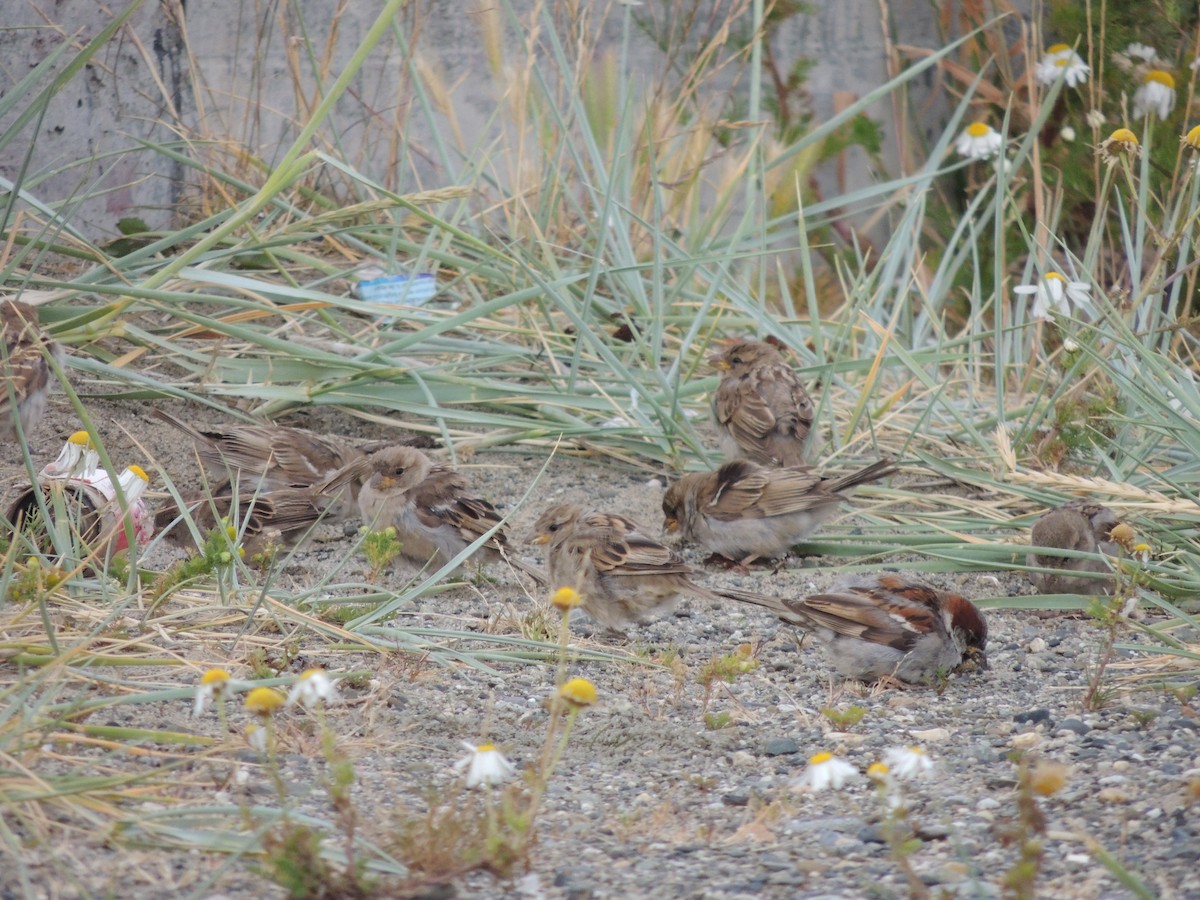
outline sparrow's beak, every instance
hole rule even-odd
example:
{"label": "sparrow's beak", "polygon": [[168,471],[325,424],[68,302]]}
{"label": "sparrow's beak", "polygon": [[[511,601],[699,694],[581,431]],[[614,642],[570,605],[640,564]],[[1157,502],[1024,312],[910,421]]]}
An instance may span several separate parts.
{"label": "sparrow's beak", "polygon": [[377,477],[376,486],[378,490],[385,491],[391,490],[397,483],[397,479],[389,475],[379,474]]}
{"label": "sparrow's beak", "polygon": [[679,529],[679,523],[677,519],[672,517],[664,518],[663,528],[666,533],[673,533]]}
{"label": "sparrow's beak", "polygon": [[715,357],[710,360],[716,369],[722,372],[728,372],[731,368],[730,362],[722,357]]}
{"label": "sparrow's beak", "polygon": [[963,655],[963,660],[958,669],[960,671],[978,671],[987,670],[990,668],[987,657],[986,652],[980,648],[971,646],[966,648]]}
{"label": "sparrow's beak", "polygon": [[538,545],[543,545],[548,543],[550,539],[550,534],[547,532],[542,532],[533,535],[527,539],[527,542]]}

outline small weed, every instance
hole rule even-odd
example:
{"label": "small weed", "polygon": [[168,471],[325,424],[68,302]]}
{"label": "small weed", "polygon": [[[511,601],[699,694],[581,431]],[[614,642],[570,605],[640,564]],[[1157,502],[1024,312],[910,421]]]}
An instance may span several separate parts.
{"label": "small weed", "polygon": [[821,713],[839,730],[845,730],[859,724],[866,713],[866,708],[857,705],[853,705],[844,710],[838,710],[830,707],[822,708]]}
{"label": "small weed", "polygon": [[402,545],[398,539],[395,527],[391,526],[378,531],[372,531],[364,525],[359,532],[363,537],[361,548],[370,568],[369,581],[376,581],[380,575],[394,560],[401,553]]}
{"label": "small weed", "polygon": [[715,731],[723,729],[729,726],[732,721],[732,717],[730,713],[726,711],[716,712],[705,713],[704,717],[705,727],[711,731]]}

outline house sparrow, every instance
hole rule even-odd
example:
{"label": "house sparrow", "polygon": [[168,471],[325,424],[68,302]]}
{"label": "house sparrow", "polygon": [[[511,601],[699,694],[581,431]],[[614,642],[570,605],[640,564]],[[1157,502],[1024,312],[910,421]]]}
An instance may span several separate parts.
{"label": "house sparrow", "polygon": [[[397,445],[396,442],[378,442],[362,447],[336,437],[321,435],[302,429],[271,425],[234,425],[223,429],[201,430],[159,409],[153,409],[152,414],[190,436],[196,444],[200,458],[206,467],[219,476],[231,475],[235,469],[242,477],[239,490],[260,487],[271,492],[280,488],[312,487],[346,468],[351,463],[378,449]],[[358,481],[349,480],[339,502],[328,508],[328,516],[337,521],[352,518],[357,512]],[[417,442],[430,443],[426,438],[415,438]]]}
{"label": "house sparrow", "polygon": [[61,365],[64,360],[63,348],[41,330],[35,308],[23,302],[11,299],[0,301],[0,335],[3,339],[3,348],[0,352],[0,370],[6,378],[0,393],[0,442],[9,442],[18,435],[17,422],[26,438],[30,436],[44,414],[53,373],[48,357],[52,357]]}
{"label": "house sparrow", "polygon": [[931,681],[939,671],[950,671],[969,661],[986,669],[987,624],[980,611],[963,596],[944,592],[895,574],[849,578],[828,592],[797,600],[765,598],[768,602],[743,597],[774,612],[784,621],[813,631],[826,646],[828,658],[835,669],[845,677],[868,682],[889,678],[910,683]]}
{"label": "house sparrow", "polygon": [[620,515],[586,510],[574,504],[559,504],[544,511],[534,525],[529,539],[534,543],[547,544],[547,567],[552,587],[573,587],[580,595],[582,609],[600,626],[617,630],[629,624],[639,624],[670,613],[683,593],[708,600],[743,599],[755,603],[757,595],[734,591],[711,591],[691,581],[694,571],[681,556],[643,533],[636,522]]}
{"label": "house sparrow", "polygon": [[[431,459],[416,448],[392,446],[376,452],[350,465],[325,485],[327,491],[346,479],[360,479],[362,484],[357,503],[363,520],[372,530],[395,526],[403,555],[422,565],[433,560],[440,566],[456,556],[468,546],[501,522],[501,518],[491,503],[473,496],[467,476]],[[483,560],[503,559],[544,585],[544,573],[516,557],[512,551],[505,531],[500,527],[478,549]]]}
{"label": "house sparrow", "polygon": [[[236,493],[230,481],[224,481],[209,491],[195,494],[184,499],[183,505],[198,530],[201,542],[209,532],[221,525],[234,529],[231,538],[237,535],[248,553],[255,555],[274,546],[291,547],[297,545],[323,516],[328,499],[312,488],[278,488],[270,490],[240,485]],[[156,526],[166,540],[180,546],[195,545],[195,536],[187,525],[178,503],[172,500],[159,510],[155,517]]]}
{"label": "house sparrow", "polygon": [[[1115,514],[1105,506],[1077,499],[1047,512],[1032,527],[1031,546],[1116,556],[1118,552],[1118,545],[1110,539],[1112,528],[1120,523]],[[1111,567],[1102,559],[1069,558],[1030,552],[1027,557],[1027,565],[1058,571],[1050,572],[1029,572],[1029,578],[1038,591],[1046,594],[1069,593],[1089,595],[1111,594],[1114,587]],[[1096,578],[1072,573],[1100,573],[1110,577]]]}
{"label": "house sparrow", "polygon": [[711,361],[724,375],[713,398],[712,407],[723,453],[730,460],[744,458],[768,466],[793,466],[805,464],[806,441],[815,415],[812,400],[776,347],[769,343],[754,341],[738,341],[712,357]]}
{"label": "house sparrow", "polygon": [[815,468],[804,466],[769,468],[747,460],[730,461],[711,472],[686,474],[668,488],[662,502],[665,532],[678,532],[685,539],[694,541],[715,554],[744,568],[757,558],[780,556],[835,514],[838,506],[847,497],[841,492],[896,472],[893,460],[885,459],[840,478],[825,477]]}

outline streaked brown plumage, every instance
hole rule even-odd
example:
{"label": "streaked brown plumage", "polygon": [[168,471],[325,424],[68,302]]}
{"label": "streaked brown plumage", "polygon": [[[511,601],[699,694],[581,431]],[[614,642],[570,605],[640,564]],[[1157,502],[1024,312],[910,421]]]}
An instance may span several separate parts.
{"label": "streaked brown plumage", "polygon": [[690,580],[696,573],[678,554],[642,532],[636,522],[619,515],[587,510],[572,504],[559,504],[544,511],[533,527],[530,538],[533,542],[547,545],[547,565],[551,588],[572,587],[580,594],[582,609],[600,626],[616,629],[660,617],[670,612],[684,593],[707,600],[738,599],[742,592],[712,591]]}
{"label": "streaked brown plumage", "polygon": [[[403,556],[423,565],[432,561],[437,567],[449,561],[502,521],[491,503],[474,496],[466,475],[433,460],[415,448],[393,446],[378,451],[350,465],[339,478],[360,478],[363,485],[358,495],[359,512],[368,527],[377,530],[392,526],[396,528]],[[544,584],[544,573],[515,556],[503,528],[498,528],[477,551],[483,560],[503,559]]]}
{"label": "streaked brown plumage", "polygon": [[802,599],[741,598],[771,610],[785,622],[813,631],[827,648],[827,656],[834,669],[847,678],[870,682],[889,677],[911,683],[931,681],[939,672],[949,672],[968,662],[986,668],[987,623],[980,611],[965,598],[895,574],[848,578],[832,590]]}
{"label": "streaked brown plumage", "polygon": [[[317,486],[364,456],[384,447],[402,445],[403,441],[380,441],[361,446],[333,436],[322,435],[303,429],[272,425],[234,425],[224,428],[199,429],[160,409],[153,409],[153,414],[191,437],[196,444],[201,461],[218,478],[239,474],[239,490],[253,490],[260,487],[267,491],[289,488]],[[360,484],[356,479],[343,482],[347,488],[339,502],[328,509],[328,515],[339,521],[351,518],[357,513],[356,500]],[[416,442],[431,443],[427,438],[414,438]]]}
{"label": "streaked brown plumage", "polygon": [[795,466],[805,464],[806,454],[812,452],[808,440],[814,417],[813,401],[777,348],[769,343],[747,340],[733,343],[712,357],[711,361],[724,375],[713,398],[712,406],[722,450],[728,460],[747,459],[767,466]]}
{"label": "streaked brown plumage", "polygon": [[41,329],[35,308],[21,301],[10,299],[0,301],[0,334],[2,341],[0,352],[0,372],[5,376],[0,391],[0,443],[16,439],[18,428],[27,438],[33,433],[45,412],[51,382],[55,375],[47,357],[53,357],[61,366],[65,357],[63,349]]}
{"label": "streaked brown plumage", "polygon": [[[288,547],[296,546],[321,518],[329,499],[315,489],[286,487],[270,489],[253,486],[242,486],[235,492],[230,482],[224,481],[210,491],[197,493],[184,498],[184,506],[197,528],[201,540],[221,523],[231,528],[249,554],[258,553],[273,545]],[[167,540],[180,546],[195,545],[195,537],[181,515],[178,503],[170,501],[155,514],[156,529],[164,534]]]}
{"label": "streaked brown plumage", "polygon": [[727,462],[714,471],[685,475],[668,488],[662,502],[665,530],[695,542],[719,556],[745,567],[757,558],[781,556],[832,517],[850,489],[862,483],[876,480],[897,471],[893,461],[887,458],[842,477],[824,477],[819,470],[804,465],[773,469],[744,459]]}

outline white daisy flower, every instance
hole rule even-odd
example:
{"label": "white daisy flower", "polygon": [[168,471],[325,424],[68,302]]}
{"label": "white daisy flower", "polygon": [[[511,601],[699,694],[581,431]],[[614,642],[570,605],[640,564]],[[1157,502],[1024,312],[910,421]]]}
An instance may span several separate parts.
{"label": "white daisy flower", "polygon": [[1070,126],[1064,126],[1060,131],[1060,138],[1066,142],[1074,142],[1076,139],[1076,132],[1074,128]]}
{"label": "white daisy flower", "polygon": [[933,770],[933,762],[922,748],[914,746],[891,748],[885,752],[885,763],[892,774],[899,779],[908,779],[922,776]]}
{"label": "white daisy flower", "polygon": [[1085,120],[1090,128],[1097,129],[1103,126],[1106,122],[1106,118],[1102,111],[1098,109],[1092,109],[1086,115]]}
{"label": "white daisy flower", "polygon": [[244,733],[247,744],[253,749],[264,754],[267,750],[268,742],[268,729],[253,723],[248,724]]}
{"label": "white daisy flower", "polygon": [[1152,112],[1156,113],[1161,120],[1166,120],[1175,104],[1176,94],[1174,78],[1167,72],[1159,69],[1151,69],[1143,77],[1142,82],[1133,95],[1133,114],[1135,118],[1141,118]]}
{"label": "white daisy flower", "polygon": [[291,706],[298,702],[302,704],[306,709],[311,709],[319,703],[329,704],[335,701],[337,697],[334,681],[320,668],[310,668],[302,673],[298,681],[292,686],[286,701],[286,705]]}
{"label": "white daisy flower", "polygon": [[196,687],[193,712],[193,716],[198,716],[202,714],[210,703],[224,692],[231,684],[231,676],[226,670],[214,668],[206,671],[202,676]]}
{"label": "white daisy flower", "polygon": [[984,122],[972,122],[964,131],[957,141],[955,146],[958,154],[972,160],[984,160],[996,155],[1002,149],[1003,141],[1001,135]]}
{"label": "white daisy flower", "polygon": [[1016,286],[1013,292],[1019,295],[1036,295],[1031,315],[1036,319],[1047,319],[1051,311],[1064,316],[1072,315],[1072,307],[1089,313],[1093,311],[1090,295],[1091,285],[1083,282],[1070,282],[1062,275],[1056,272],[1048,272],[1037,284]]}
{"label": "white daisy flower", "polygon": [[99,456],[87,431],[77,431],[68,438],[56,460],[44,466],[39,474],[40,478],[58,479],[77,478],[88,479],[94,477],[99,465]]}
{"label": "white daisy flower", "polygon": [[1148,45],[1135,42],[1128,45],[1123,52],[1126,57],[1137,62],[1148,64],[1152,64],[1159,58],[1156,49]]}
{"label": "white daisy flower", "polygon": [[858,777],[859,773],[855,767],[828,752],[821,752],[810,757],[807,767],[801,775],[791,781],[791,787],[804,788],[814,792],[823,791],[827,789],[840,790],[848,781]]}
{"label": "white daisy flower", "polygon": [[1086,82],[1090,72],[1090,67],[1071,46],[1059,43],[1048,48],[1045,55],[1036,65],[1035,74],[1037,81],[1044,85],[1054,84],[1059,77],[1063,77],[1068,87],[1075,87]]}
{"label": "white daisy flower", "polygon": [[515,766],[504,757],[492,744],[473,745],[463,740],[462,744],[470,753],[454,765],[455,771],[467,770],[466,785],[469,789],[481,785],[492,785],[501,783],[511,778],[516,772]]}

